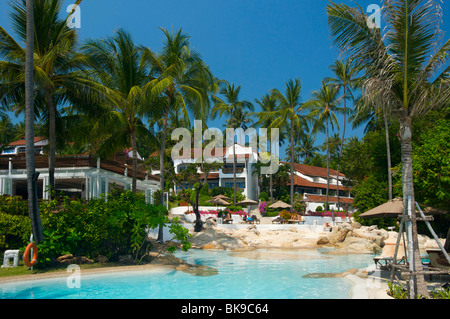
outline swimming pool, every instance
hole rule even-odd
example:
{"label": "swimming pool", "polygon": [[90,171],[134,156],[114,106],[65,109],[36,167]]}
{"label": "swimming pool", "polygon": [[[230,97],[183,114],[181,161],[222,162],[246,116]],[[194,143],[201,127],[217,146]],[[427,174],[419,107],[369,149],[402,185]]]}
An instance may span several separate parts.
{"label": "swimming pool", "polygon": [[116,273],[80,275],[80,288],[68,288],[67,277],[38,280],[19,283],[2,284],[0,290],[0,299],[316,299],[346,299],[350,297],[351,284],[343,278],[318,278],[307,274],[326,273],[338,273],[354,268],[362,269],[372,264],[373,255],[362,254],[354,255],[336,255],[326,254],[327,250],[258,250],[246,252],[236,252],[217,250],[192,250],[188,252],[177,252],[176,256],[184,259],[189,263],[209,266],[218,269],[218,274],[209,276],[198,276],[167,268],[152,270],[128,271]]}

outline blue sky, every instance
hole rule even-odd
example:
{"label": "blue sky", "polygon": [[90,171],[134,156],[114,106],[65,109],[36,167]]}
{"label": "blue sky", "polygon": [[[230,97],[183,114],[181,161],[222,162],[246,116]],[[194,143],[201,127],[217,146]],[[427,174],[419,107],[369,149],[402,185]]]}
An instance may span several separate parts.
{"label": "blue sky", "polygon": [[[159,1],[137,0],[84,0],[81,5],[81,27],[79,31],[80,39],[108,37],[118,28],[123,27],[132,34],[135,42],[157,51],[161,48],[164,35],[158,27],[176,31],[180,28],[191,37],[192,47],[198,50],[215,75],[237,85],[242,85],[241,98],[253,102],[274,88],[284,90],[285,84],[289,79],[300,78],[302,82],[302,101],[309,100],[312,91],[319,89],[323,79],[331,74],[329,67],[338,57],[338,52],[332,45],[327,23],[326,8],[328,0],[229,0],[225,1],[209,0],[173,0]],[[8,0],[0,0],[0,25],[10,31]],[[448,39],[449,22],[448,17],[449,9],[448,0],[443,4],[444,22],[442,28],[446,32],[445,39]],[[363,137],[363,129],[352,130],[348,125],[346,137],[356,136]],[[371,4],[380,4],[380,0],[356,0],[364,8]],[[223,119],[211,122],[209,126],[222,128]],[[317,145],[323,143],[324,139],[323,135],[319,135],[316,140]],[[350,0],[337,0],[338,3],[355,4]],[[75,0],[64,0],[64,9]]]}

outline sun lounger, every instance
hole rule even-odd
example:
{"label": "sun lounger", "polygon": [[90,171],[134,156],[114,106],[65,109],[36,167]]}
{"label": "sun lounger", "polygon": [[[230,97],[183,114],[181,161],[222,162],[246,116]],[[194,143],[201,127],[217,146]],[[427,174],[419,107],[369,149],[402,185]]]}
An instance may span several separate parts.
{"label": "sun lounger", "polygon": [[449,263],[440,249],[427,249],[427,252],[429,257],[430,263],[429,262],[430,267],[437,268],[446,269],[450,270],[450,265]]}
{"label": "sun lounger", "polygon": [[330,232],[332,231],[332,227],[329,223],[325,222],[323,225],[323,231],[330,231]]}
{"label": "sun lounger", "polygon": [[278,216],[277,216],[273,218],[272,219],[272,223],[279,224],[281,224],[282,223],[284,219],[282,217]]}
{"label": "sun lounger", "polygon": [[[385,245],[383,248],[381,255],[373,258],[376,267],[378,266],[381,268],[388,268],[388,266],[394,262],[394,257],[396,245],[396,243],[385,243]],[[400,243],[398,250],[396,259],[397,263],[404,263],[405,261],[404,246]]]}
{"label": "sun lounger", "polygon": [[229,224],[233,223],[233,219],[231,218],[230,214],[228,214],[224,217],[226,218],[223,218],[223,224]]}
{"label": "sun lounger", "polygon": [[287,219],[287,223],[295,223],[300,224],[298,223],[303,223],[305,222],[303,218],[304,217],[297,214],[292,214],[291,218],[288,221]]}

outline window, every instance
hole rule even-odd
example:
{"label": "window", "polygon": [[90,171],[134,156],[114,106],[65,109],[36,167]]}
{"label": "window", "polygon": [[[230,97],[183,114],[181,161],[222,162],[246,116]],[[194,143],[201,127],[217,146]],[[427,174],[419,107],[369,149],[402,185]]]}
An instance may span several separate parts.
{"label": "window", "polygon": [[[245,182],[236,182],[236,187],[239,188],[244,189],[245,187]],[[234,187],[234,183],[232,182],[226,182],[225,185],[225,187],[229,188],[233,188]]]}

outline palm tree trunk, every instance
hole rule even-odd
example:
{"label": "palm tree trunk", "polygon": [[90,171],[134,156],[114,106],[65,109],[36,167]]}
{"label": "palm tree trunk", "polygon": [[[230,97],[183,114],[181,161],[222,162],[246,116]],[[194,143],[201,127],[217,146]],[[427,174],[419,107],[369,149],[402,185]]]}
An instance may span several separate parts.
{"label": "palm tree trunk", "polygon": [[[400,117],[400,128],[401,146],[403,190],[404,216],[407,221],[407,234],[409,234],[408,242],[409,260],[409,269],[414,272],[418,272],[423,270],[418,243],[418,234],[416,218],[412,161],[412,120],[410,116],[404,115]],[[421,295],[424,296],[428,296],[427,288],[423,274],[412,274],[410,282],[410,299],[413,299]]]}
{"label": "palm tree trunk", "polygon": [[339,180],[340,162],[341,158],[343,149],[343,145],[345,137],[346,119],[346,87],[344,84],[343,88],[344,92],[344,106],[343,129],[341,143],[338,157],[337,172],[337,180],[336,184],[337,188],[336,192],[337,192],[337,206],[338,212],[340,209],[340,205],[339,186]]}
{"label": "palm tree trunk", "polygon": [[[328,205],[329,187],[329,132],[328,117],[326,120],[326,140],[327,158],[327,178],[326,197],[324,210],[328,209]],[[332,219],[334,222],[334,213],[332,213]]]}
{"label": "palm tree trunk", "polygon": [[386,142],[387,154],[388,174],[388,182],[389,200],[393,199],[392,198],[392,182],[391,163],[390,143],[389,138],[389,131],[387,115],[387,111],[383,108],[384,120],[385,132]]}
{"label": "palm tree trunk", "polygon": [[34,137],[34,94],[33,67],[34,37],[34,5],[33,0],[27,0],[26,5],[27,24],[26,25],[26,52],[25,75],[25,85],[26,113],[25,117],[26,125],[26,156],[27,178],[28,200],[28,206],[34,241],[38,244],[44,240],[37,195],[37,180],[39,173],[36,173],[35,168]]}
{"label": "palm tree trunk", "polygon": [[[270,192],[271,204],[273,204],[273,177],[272,166],[270,163],[270,177],[269,175],[270,181]],[[271,150],[272,152],[271,144],[271,140],[269,143],[270,152],[269,153],[271,157]]]}
{"label": "palm tree trunk", "polygon": [[135,193],[136,193],[137,181],[137,171],[138,167],[137,156],[137,149],[135,132],[133,130],[130,135],[131,137],[132,151],[133,163],[132,182],[132,192]]}
{"label": "palm tree trunk", "polygon": [[[165,146],[166,134],[169,111],[169,107],[166,110],[164,117],[163,124],[161,141],[160,160],[160,187],[161,191],[160,204],[163,205],[164,203],[164,198],[163,194],[165,186],[164,175],[164,160]],[[159,228],[157,242],[163,243],[163,225],[159,225]],[[169,101],[169,105],[170,105],[170,99]]]}
{"label": "palm tree trunk", "polygon": [[48,131],[49,145],[48,161],[49,167],[49,178],[50,194],[50,198],[54,197],[52,196],[53,192],[55,189],[55,179],[54,175],[55,173],[56,151],[56,112],[55,105],[53,100],[52,93],[50,88],[45,88],[45,94],[49,115],[49,127]]}
{"label": "palm tree trunk", "polygon": [[291,120],[291,131],[290,135],[291,149],[291,170],[290,174],[291,179],[290,184],[290,202],[291,208],[290,206],[290,211],[291,215],[293,213],[294,195],[294,156],[294,127],[292,119]]}
{"label": "palm tree trunk", "polygon": [[[236,180],[236,159],[235,146],[234,135],[233,138],[233,177],[234,189],[234,193],[233,206],[236,206],[237,200]],[[234,120],[234,113],[232,110],[231,115],[231,124],[233,128],[234,129],[235,129]]]}

